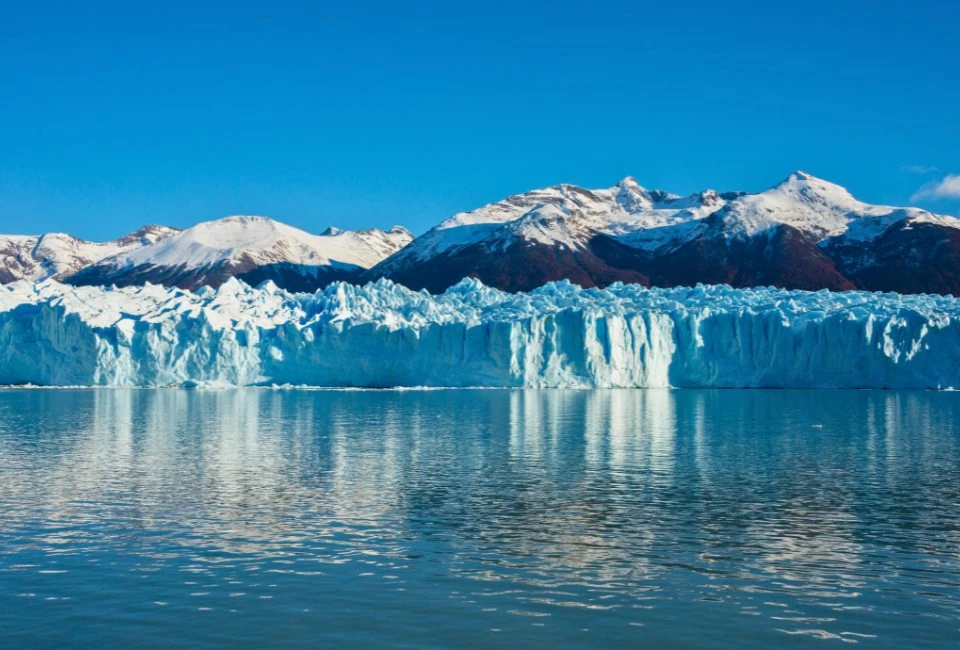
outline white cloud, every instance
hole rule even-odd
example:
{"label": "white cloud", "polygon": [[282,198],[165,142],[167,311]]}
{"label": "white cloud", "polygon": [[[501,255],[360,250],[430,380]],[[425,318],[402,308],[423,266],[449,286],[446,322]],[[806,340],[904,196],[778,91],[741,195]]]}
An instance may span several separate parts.
{"label": "white cloud", "polygon": [[914,164],[906,164],[901,167],[901,171],[923,175],[939,171],[939,168],[935,166],[920,165]]}
{"label": "white cloud", "polygon": [[915,201],[929,199],[960,198],[960,174],[949,174],[941,180],[926,184],[916,191],[910,200]]}

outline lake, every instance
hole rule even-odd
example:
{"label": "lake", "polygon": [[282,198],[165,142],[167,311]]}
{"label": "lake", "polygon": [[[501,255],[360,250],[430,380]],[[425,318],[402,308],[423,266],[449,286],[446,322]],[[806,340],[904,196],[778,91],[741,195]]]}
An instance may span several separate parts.
{"label": "lake", "polygon": [[316,647],[509,647],[790,648],[794,647],[951,648],[960,645],[960,395],[955,393],[856,391],[506,391],[496,390],[360,391],[14,390],[0,390],[0,640],[5,647]]}

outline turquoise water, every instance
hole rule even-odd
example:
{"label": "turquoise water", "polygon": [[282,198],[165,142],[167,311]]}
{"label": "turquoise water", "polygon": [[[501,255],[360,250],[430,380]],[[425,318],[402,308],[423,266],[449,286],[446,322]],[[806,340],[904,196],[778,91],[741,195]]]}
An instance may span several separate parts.
{"label": "turquoise water", "polygon": [[233,647],[342,645],[388,647],[760,647],[948,648],[960,645],[960,394],[830,391],[555,391],[305,392],[240,391],[0,390],[0,645],[7,647]]}

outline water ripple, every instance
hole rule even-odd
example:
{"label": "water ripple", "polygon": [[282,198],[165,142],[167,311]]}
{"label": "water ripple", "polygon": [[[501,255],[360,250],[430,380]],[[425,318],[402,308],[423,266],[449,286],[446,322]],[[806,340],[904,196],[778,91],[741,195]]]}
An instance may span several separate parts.
{"label": "water ripple", "polygon": [[636,647],[786,647],[844,643],[873,647],[956,647],[960,633],[960,398],[944,393],[757,391],[448,391],[423,393],[220,391],[10,391],[0,392],[0,636],[14,645],[258,646],[282,639],[293,645],[456,647]]}

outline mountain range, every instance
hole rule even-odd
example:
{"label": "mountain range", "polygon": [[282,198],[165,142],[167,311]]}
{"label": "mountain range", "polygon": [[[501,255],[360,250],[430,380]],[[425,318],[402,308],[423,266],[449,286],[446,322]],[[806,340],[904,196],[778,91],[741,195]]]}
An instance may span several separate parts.
{"label": "mountain range", "polygon": [[133,285],[148,282],[191,289],[205,285],[218,286],[232,276],[254,284],[269,280],[288,290],[312,291],[337,280],[360,283],[385,277],[412,288],[439,292],[469,276],[506,291],[529,290],[551,281],[566,279],[583,287],[604,286],[617,281],[667,287],[700,283],[792,288],[960,294],[960,219],[917,209],[871,205],[857,200],[843,187],[798,171],[768,190],[758,193],[704,191],[685,196],[645,188],[629,176],[610,188],[594,190],[563,184],[517,195],[449,218],[415,239],[404,227],[355,231],[327,230],[318,236],[264,217],[228,217],[182,230],[150,225],[115,241],[93,244],[60,233],[40,236],[0,236],[0,281],[53,279],[79,285]]}
{"label": "mountain range", "polygon": [[232,276],[254,285],[269,280],[284,288],[294,291],[312,291],[335,281],[356,281],[370,268],[411,242],[414,237],[401,226],[385,230],[342,231],[331,227],[318,236],[265,217],[234,216],[199,224],[105,258],[79,269],[65,278],[66,282],[79,285],[107,285],[128,286],[148,282],[191,289],[206,285],[217,287]]}

